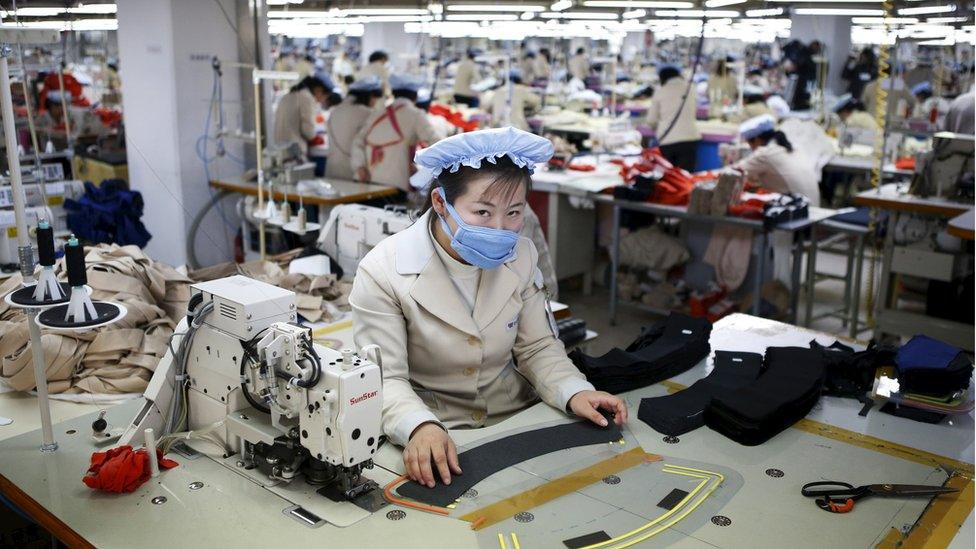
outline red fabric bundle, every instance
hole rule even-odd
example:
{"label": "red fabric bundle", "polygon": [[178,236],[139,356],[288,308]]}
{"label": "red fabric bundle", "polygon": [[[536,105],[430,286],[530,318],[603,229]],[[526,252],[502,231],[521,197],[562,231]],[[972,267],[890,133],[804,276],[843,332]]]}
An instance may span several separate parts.
{"label": "red fabric bundle", "polygon": [[916,166],[916,159],[912,156],[898,158],[895,163],[895,168],[902,170],[915,170]]}
{"label": "red fabric bundle", "polygon": [[428,111],[431,114],[445,118],[449,123],[465,132],[474,131],[478,129],[479,123],[476,121],[466,121],[460,112],[454,111],[442,104],[431,104]]}
{"label": "red fabric bundle", "polygon": [[[96,490],[117,493],[131,493],[149,479],[151,474],[148,453],[144,447],[134,452],[131,446],[127,445],[110,449],[105,452],[94,452],[91,457],[91,465],[82,480],[89,487]],[[161,450],[156,448],[157,456],[160,469],[170,469],[177,466],[177,462],[163,457]]]}

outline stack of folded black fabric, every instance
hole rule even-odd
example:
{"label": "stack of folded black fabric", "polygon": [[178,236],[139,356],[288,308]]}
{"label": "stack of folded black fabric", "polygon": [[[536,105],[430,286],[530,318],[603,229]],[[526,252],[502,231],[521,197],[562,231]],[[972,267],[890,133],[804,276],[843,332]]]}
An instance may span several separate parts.
{"label": "stack of folded black fabric", "polygon": [[660,433],[672,436],[678,436],[698,428],[704,424],[704,411],[714,397],[723,394],[730,394],[743,387],[754,382],[759,377],[763,364],[763,356],[755,353],[715,351],[714,368],[710,374],[686,389],[671,395],[642,399],[639,408],[638,417]]}
{"label": "stack of folded black fabric", "polygon": [[825,376],[824,364],[820,351],[798,347],[771,347],[766,350],[763,370],[755,382],[728,393],[715,395],[704,411],[704,423],[712,429],[743,445],[751,446],[762,444],[807,415],[820,398]]}
{"label": "stack of folded black fabric", "polygon": [[706,319],[694,318],[677,313],[672,313],[666,320],[642,331],[641,335],[625,350],[614,348],[601,357],[591,357],[577,350],[569,355],[576,366],[597,389],[613,393],[618,393],[647,386],[680,374],[694,366],[707,356],[710,350],[709,343],[711,325]]}
{"label": "stack of folded black fabric", "polygon": [[765,228],[770,229],[780,224],[796,220],[808,218],[809,212],[809,200],[802,195],[786,194],[781,197],[766,203],[763,208],[763,223]]}
{"label": "stack of folded black fabric", "polygon": [[916,335],[898,350],[895,360],[899,373],[900,393],[915,393],[935,396],[946,395],[967,389],[973,374],[973,364],[961,349],[923,335]]}
{"label": "stack of folded black fabric", "polygon": [[827,347],[822,345],[813,339],[809,346],[820,353],[826,370],[823,393],[825,395],[850,398],[862,398],[872,389],[877,369],[884,366],[891,366],[895,364],[895,347],[879,346],[872,341],[864,351],[858,351],[837,341]]}

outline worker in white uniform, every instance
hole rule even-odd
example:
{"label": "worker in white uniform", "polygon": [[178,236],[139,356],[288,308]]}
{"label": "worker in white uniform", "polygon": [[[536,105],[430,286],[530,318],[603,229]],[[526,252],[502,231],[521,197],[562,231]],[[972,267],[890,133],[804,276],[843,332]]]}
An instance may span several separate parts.
{"label": "worker in white uniform", "polygon": [[356,69],[355,65],[345,49],[341,49],[333,61],[331,70],[334,81],[341,86],[344,90],[348,90],[348,86],[354,81],[355,77]]}
{"label": "worker in white uniform", "polygon": [[906,87],[903,77],[895,76],[893,80],[890,76],[873,80],[865,86],[862,95],[862,101],[868,114],[873,116],[876,112],[877,91],[879,86],[887,93],[887,107],[888,115],[893,119],[903,119],[911,116],[914,109],[915,98]]}
{"label": "worker in white uniform", "polygon": [[465,105],[472,108],[477,108],[480,104],[479,94],[472,89],[472,84],[480,79],[478,66],[475,61],[476,55],[475,51],[469,50],[463,60],[458,63],[454,81],[454,88],[453,90],[455,103]]}
{"label": "worker in white uniform", "polygon": [[923,82],[916,85],[912,88],[912,92],[915,98],[915,105],[912,118],[928,120],[939,124],[943,123],[950,104],[943,98],[934,95],[932,85],[928,82]]}
{"label": "worker in white uniform", "polygon": [[697,159],[697,150],[701,137],[696,121],[696,102],[694,88],[689,89],[688,83],[682,79],[680,69],[674,65],[662,65],[659,69],[659,77],[661,84],[655,92],[647,116],[647,125],[654,130],[663,156],[674,165],[688,171],[694,171]]}
{"label": "worker in white uniform", "polygon": [[326,125],[329,147],[325,173],[327,177],[351,180],[356,176],[351,164],[351,153],[356,135],[365,125],[366,121],[382,98],[382,83],[379,78],[372,76],[353,82],[349,87],[349,93],[342,103],[332,109]]}
{"label": "worker in white uniform", "polygon": [[275,111],[274,130],[274,142],[278,145],[284,145],[297,142],[304,154],[308,152],[308,142],[316,138],[316,115],[324,108],[332,90],[331,84],[316,76],[306,76],[289,90],[280,100]]}
{"label": "worker in white uniform", "polygon": [[389,55],[384,51],[378,50],[371,53],[368,59],[368,64],[363,67],[358,73],[357,78],[361,79],[374,76],[380,79],[383,84],[384,96],[390,96],[391,92],[389,81],[390,76],[389,61]]}
{"label": "worker in white uniform", "polygon": [[771,115],[766,114],[748,120],[740,125],[740,135],[753,151],[751,155],[737,162],[734,167],[742,171],[747,180],[774,192],[798,194],[807,197],[813,205],[819,205],[820,193],[815,172],[810,169],[811,161],[805,157],[803,152],[795,150],[785,135],[777,130],[775,118]]}
{"label": "worker in white uniform", "polygon": [[[503,85],[495,90],[491,102],[486,109],[492,116],[493,126],[497,127],[504,126],[511,126],[526,131],[530,128],[526,115],[526,111],[534,111],[541,107],[541,98],[528,86],[523,83],[522,74],[518,69],[513,69],[508,76],[511,83],[511,94],[509,94],[509,86]],[[511,95],[511,103],[508,102]]]}
{"label": "worker in white uniform", "polygon": [[390,185],[409,193],[412,189],[409,184],[412,167],[411,161],[414,149],[419,143],[432,144],[438,140],[438,135],[428,119],[427,112],[418,108],[415,104],[423,83],[418,77],[401,74],[392,74],[390,81],[394,102],[382,109],[374,110],[354,139],[351,154],[351,164],[357,180]]}
{"label": "worker in white uniform", "polygon": [[733,121],[745,121],[765,114],[772,115],[772,111],[766,102],[765,91],[757,86],[746,84],[743,88],[743,105],[742,112],[737,116],[732,116],[728,118]]}
{"label": "worker in white uniform", "polygon": [[586,78],[589,76],[591,68],[589,60],[586,54],[585,49],[581,47],[577,49],[575,55],[569,60],[568,65],[569,73],[580,80],[585,82]]}
{"label": "worker in white uniform", "polygon": [[864,110],[864,105],[858,100],[853,98],[851,94],[846,94],[838,99],[833,108],[833,112],[837,115],[841,122],[842,126],[852,129],[878,131],[878,126],[873,116]]}
{"label": "worker in white uniform", "polygon": [[943,129],[949,132],[974,135],[974,110],[976,110],[976,96],[972,90],[959,96],[951,102],[944,121]]}
{"label": "worker in white uniform", "polygon": [[408,477],[432,488],[437,480],[449,485],[452,475],[461,474],[455,445],[447,429],[484,427],[498,422],[542,399],[561,413],[573,414],[606,427],[609,423],[599,410],[614,413],[613,421],[620,426],[627,420],[627,407],[619,397],[595,390],[568,358],[557,336],[541,273],[536,266],[537,251],[528,238],[519,236],[533,165],[549,160],[554,149],[548,140],[510,127],[458,134],[418,153],[415,159],[427,184],[426,211],[412,226],[380,242],[359,264],[349,301],[352,308],[355,345],[377,344],[383,351],[383,431],[393,443],[404,447],[403,460]]}
{"label": "worker in white uniform", "polygon": [[535,59],[534,69],[533,71],[536,79],[544,80],[548,81],[551,77],[551,64],[552,62],[550,49],[545,48],[541,48]]}

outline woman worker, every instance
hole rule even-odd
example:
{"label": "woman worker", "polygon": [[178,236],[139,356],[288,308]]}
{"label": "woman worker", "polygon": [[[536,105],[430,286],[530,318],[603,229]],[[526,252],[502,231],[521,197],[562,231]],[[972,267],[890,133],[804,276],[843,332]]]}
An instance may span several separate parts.
{"label": "woman worker", "polygon": [[370,76],[353,82],[349,88],[349,94],[342,103],[331,110],[326,126],[328,137],[329,149],[325,175],[330,178],[353,179],[355,175],[351,165],[350,155],[355,137],[364,126],[366,121],[383,95],[383,83],[378,77]]}
{"label": "woman worker", "polygon": [[548,140],[510,127],[458,134],[417,153],[415,161],[421,169],[413,183],[427,182],[427,210],[412,226],[380,242],[360,263],[351,295],[356,345],[378,344],[383,351],[383,430],[393,443],[404,446],[403,459],[408,477],[433,488],[436,478],[449,485],[452,475],[461,474],[456,449],[446,429],[463,427],[476,428],[493,424],[541,399],[557,409],[607,426],[599,408],[615,413],[614,422],[621,425],[628,417],[623,400],[595,389],[573,365],[557,337],[541,274],[536,266],[537,252],[529,239],[520,236],[532,167],[551,158],[554,149]]}
{"label": "woman worker", "polygon": [[696,162],[698,145],[701,138],[696,122],[696,106],[695,91],[681,77],[680,69],[673,65],[664,65],[659,70],[660,87],[655,92],[647,117],[648,126],[652,128],[660,145],[662,155],[673,164],[688,171],[694,171]]}
{"label": "woman worker", "polygon": [[740,127],[740,135],[753,151],[751,155],[736,163],[735,167],[744,172],[746,179],[772,191],[797,194],[807,197],[813,205],[819,205],[820,193],[816,175],[811,161],[800,151],[796,151],[784,134],[776,129],[775,119],[770,115],[762,115],[746,121]]}
{"label": "woman worker", "polygon": [[328,99],[332,92],[331,83],[314,76],[307,76],[291,88],[287,94],[280,99],[275,113],[274,136],[276,145],[284,145],[291,143],[298,143],[303,153],[308,153],[308,142],[316,138],[316,116],[320,109],[325,108]]}

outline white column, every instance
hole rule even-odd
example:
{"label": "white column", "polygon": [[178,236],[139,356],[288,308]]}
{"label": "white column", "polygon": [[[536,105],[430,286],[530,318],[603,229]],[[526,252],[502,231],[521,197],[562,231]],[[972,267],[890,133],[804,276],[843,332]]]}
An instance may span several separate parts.
{"label": "white column", "polygon": [[[211,198],[204,163],[197,154],[197,141],[204,133],[213,85],[212,56],[227,61],[238,61],[255,47],[238,38],[239,10],[247,10],[247,0],[219,0],[215,2],[199,2],[192,0],[118,0],[120,70],[130,185],[142,193],[146,204],[143,220],[153,237],[145,249],[150,256],[176,266],[187,262],[186,239],[193,219]],[[240,222],[225,200],[224,220],[216,209],[210,212],[200,227],[196,241],[197,257],[205,266],[233,258],[233,237]],[[229,130],[251,131],[254,125],[242,112],[241,78],[250,79],[244,70],[225,66],[222,77],[225,123]],[[237,176],[245,170],[227,155],[209,164],[211,178]],[[228,139],[225,148],[234,158],[244,158],[245,144]],[[211,136],[216,132],[217,117],[215,111],[211,115]],[[243,96],[243,103],[254,101],[250,96]]]}
{"label": "white column", "polygon": [[791,15],[791,38],[799,40],[806,44],[817,39],[824,47],[824,53],[828,59],[828,68],[827,89],[838,95],[843,94],[846,89],[846,82],[841,79],[841,73],[851,48],[851,16],[833,16]]}

